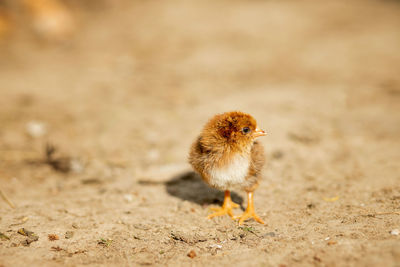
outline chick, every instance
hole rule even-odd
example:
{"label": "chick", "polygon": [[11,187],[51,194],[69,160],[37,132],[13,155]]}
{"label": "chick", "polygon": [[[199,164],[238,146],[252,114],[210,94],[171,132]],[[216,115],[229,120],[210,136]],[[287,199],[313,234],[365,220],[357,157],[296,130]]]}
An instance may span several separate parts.
{"label": "chick", "polygon": [[[265,161],[263,146],[255,140],[258,137],[266,135],[264,131],[258,128],[256,121],[251,115],[237,111],[215,115],[205,126],[197,139],[193,144],[189,156],[189,162],[195,170],[200,174],[204,181],[212,187],[225,191],[225,195],[223,204],[221,208],[214,208],[215,213],[209,214],[208,219],[218,216],[222,216],[227,214],[234,219],[239,219],[239,225],[248,219],[253,218],[258,222],[264,224],[263,220],[257,216],[254,210],[253,197],[253,192],[258,186],[261,175],[261,171]],[[230,193],[231,189],[240,189],[247,192],[248,202],[245,212],[240,216],[234,217],[232,209],[240,207],[231,200]]]}

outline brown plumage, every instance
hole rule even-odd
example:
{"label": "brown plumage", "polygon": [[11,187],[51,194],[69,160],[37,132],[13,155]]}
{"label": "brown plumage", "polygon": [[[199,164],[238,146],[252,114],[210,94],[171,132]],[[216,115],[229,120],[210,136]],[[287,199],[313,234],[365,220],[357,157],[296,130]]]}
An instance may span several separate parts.
{"label": "brown plumage", "polygon": [[[237,111],[215,115],[204,127],[200,135],[192,146],[189,157],[189,162],[198,173],[202,176],[203,180],[211,186],[225,191],[225,198],[222,208],[214,209],[216,212],[207,217],[210,218],[227,214],[235,219],[239,218],[239,224],[242,224],[245,219],[252,218],[261,223],[264,222],[254,213],[253,200],[253,192],[258,186],[259,180],[262,178],[261,171],[265,161],[264,153],[262,145],[254,139],[265,134],[265,132],[257,128],[257,124],[255,120],[251,115]],[[232,208],[238,207],[237,203],[233,203],[230,197],[230,189],[240,189],[246,191],[248,195],[248,206],[243,216],[233,217]]]}

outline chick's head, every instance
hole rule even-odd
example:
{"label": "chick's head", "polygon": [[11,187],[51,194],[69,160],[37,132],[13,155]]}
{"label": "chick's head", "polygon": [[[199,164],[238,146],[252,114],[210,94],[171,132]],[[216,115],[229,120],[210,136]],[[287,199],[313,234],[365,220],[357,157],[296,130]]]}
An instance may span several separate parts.
{"label": "chick's head", "polygon": [[238,149],[240,150],[248,148],[253,143],[255,138],[265,135],[264,131],[257,128],[256,120],[251,115],[238,111],[234,111],[217,115],[210,120],[206,125],[203,131],[203,140],[211,147],[217,148],[223,146]]}

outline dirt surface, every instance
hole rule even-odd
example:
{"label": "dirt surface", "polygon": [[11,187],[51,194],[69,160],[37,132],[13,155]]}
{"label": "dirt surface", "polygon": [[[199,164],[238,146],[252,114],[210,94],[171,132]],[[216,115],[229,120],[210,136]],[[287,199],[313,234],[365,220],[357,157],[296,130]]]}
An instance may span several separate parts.
{"label": "dirt surface", "polygon": [[[109,3],[93,10],[90,4],[77,11],[80,29],[67,43],[57,44],[43,42],[25,33],[16,34],[11,41],[2,44],[0,66],[0,190],[16,205],[14,210],[0,198],[0,239],[0,266],[77,266],[82,265],[135,266],[139,265],[252,266],[400,266],[400,236],[393,230],[400,229],[400,2],[396,1],[211,1],[152,1]],[[229,218],[206,219],[210,207],[221,203],[223,194],[205,186],[187,165],[187,154],[192,142],[211,115],[230,110],[241,110],[252,114],[269,134],[260,140],[266,148],[267,162],[264,179],[255,194],[255,206],[265,225],[250,221],[241,228]],[[234,200],[246,206],[244,192],[235,192]],[[55,152],[46,158],[46,144],[54,146]]]}

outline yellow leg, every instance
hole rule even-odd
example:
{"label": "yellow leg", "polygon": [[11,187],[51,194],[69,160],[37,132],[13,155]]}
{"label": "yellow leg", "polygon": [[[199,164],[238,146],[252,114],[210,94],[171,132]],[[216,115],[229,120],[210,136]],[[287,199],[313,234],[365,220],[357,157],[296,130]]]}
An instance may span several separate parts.
{"label": "yellow leg", "polygon": [[239,219],[239,225],[241,225],[244,221],[248,219],[253,218],[258,222],[262,224],[264,224],[264,222],[261,218],[257,216],[254,210],[253,196],[253,192],[247,192],[248,198],[248,203],[247,207],[245,211],[242,215],[234,217],[234,219]]}
{"label": "yellow leg", "polygon": [[225,194],[224,201],[222,207],[218,208],[211,208],[211,210],[216,211],[208,216],[207,218],[210,219],[214,217],[226,215],[226,214],[230,216],[231,217],[233,217],[233,214],[232,209],[237,208],[240,206],[231,200],[230,191],[226,189]]}

